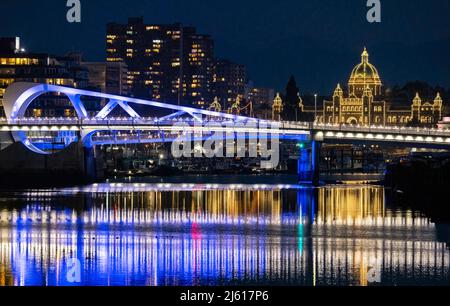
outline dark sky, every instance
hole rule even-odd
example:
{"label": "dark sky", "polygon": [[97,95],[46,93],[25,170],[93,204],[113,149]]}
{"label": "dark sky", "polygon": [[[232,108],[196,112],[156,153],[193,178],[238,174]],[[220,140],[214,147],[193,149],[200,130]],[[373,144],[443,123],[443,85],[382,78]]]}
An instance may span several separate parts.
{"label": "dark sky", "polygon": [[126,22],[128,16],[144,16],[146,23],[166,23],[179,22],[197,27],[199,32],[212,35],[216,43],[215,54],[247,65],[249,77],[258,85],[283,88],[290,74],[295,74],[302,93],[319,91],[323,95],[333,90],[337,82],[346,83],[352,68],[359,61],[362,49],[366,44],[371,55],[371,60],[377,67],[384,82],[389,85],[401,84],[409,80],[425,80],[433,84],[450,87],[450,0],[382,0],[382,24],[369,24],[366,20],[366,0],[153,0],[82,0],[82,24],[70,24],[66,22],[66,0],[2,0],[0,15],[0,36],[21,36],[25,46],[29,51],[63,54],[71,50],[81,50],[87,60],[103,60],[105,56],[105,26],[107,22]]}

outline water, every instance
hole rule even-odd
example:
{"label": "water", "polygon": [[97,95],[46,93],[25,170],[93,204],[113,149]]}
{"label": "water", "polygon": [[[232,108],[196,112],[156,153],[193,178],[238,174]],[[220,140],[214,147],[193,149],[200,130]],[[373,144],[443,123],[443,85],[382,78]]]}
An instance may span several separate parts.
{"label": "water", "polygon": [[450,228],[447,224],[435,224],[421,212],[392,205],[387,198],[384,188],[376,186],[328,186],[318,189],[304,188],[284,179],[267,179],[245,177],[237,182],[205,177],[198,179],[180,178],[167,182],[146,179],[53,190],[4,191],[0,193],[0,285],[149,285],[154,286],[177,285],[356,285],[450,285],[450,252],[448,247]]}

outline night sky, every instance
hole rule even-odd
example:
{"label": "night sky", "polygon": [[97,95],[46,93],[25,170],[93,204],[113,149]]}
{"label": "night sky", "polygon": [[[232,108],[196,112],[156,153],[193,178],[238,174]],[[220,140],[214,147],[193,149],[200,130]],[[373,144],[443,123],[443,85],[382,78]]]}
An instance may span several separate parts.
{"label": "night sky", "polygon": [[382,24],[369,24],[366,20],[366,0],[222,0],[82,0],[82,24],[69,24],[66,20],[66,0],[2,0],[0,14],[0,36],[20,36],[27,50],[60,54],[73,50],[83,51],[86,60],[105,60],[105,30],[107,21],[125,23],[130,16],[144,16],[146,23],[166,23],[181,22],[186,25],[196,26],[199,32],[212,35],[216,45],[215,52],[218,57],[226,58],[247,65],[249,79],[254,80],[255,85],[273,87],[280,89],[284,87],[290,74],[295,75],[302,94],[314,92],[329,94],[334,88],[337,82],[346,83],[353,66],[359,62],[362,49],[367,46],[371,56],[371,62],[376,65],[385,84],[389,85],[402,84],[409,80],[425,80],[434,85],[450,86],[450,0],[382,0]]}

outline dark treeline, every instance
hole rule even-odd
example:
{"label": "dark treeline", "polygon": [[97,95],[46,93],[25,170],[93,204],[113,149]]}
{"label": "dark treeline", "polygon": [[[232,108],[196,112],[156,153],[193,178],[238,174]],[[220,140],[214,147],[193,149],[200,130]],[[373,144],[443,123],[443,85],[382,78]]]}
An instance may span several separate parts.
{"label": "dark treeline", "polygon": [[395,103],[410,105],[417,92],[421,96],[422,100],[432,102],[437,95],[435,94],[439,92],[444,102],[444,105],[449,104],[447,103],[450,99],[450,89],[447,89],[441,86],[433,86],[428,83],[424,81],[411,81],[402,86],[397,85],[390,87],[386,89],[385,97],[388,102]]}

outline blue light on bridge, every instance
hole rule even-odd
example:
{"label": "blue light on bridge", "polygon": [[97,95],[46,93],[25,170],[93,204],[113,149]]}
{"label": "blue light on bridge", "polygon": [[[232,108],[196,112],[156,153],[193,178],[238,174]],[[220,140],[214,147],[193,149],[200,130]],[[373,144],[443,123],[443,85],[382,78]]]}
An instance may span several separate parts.
{"label": "blue light on bridge", "polygon": [[[206,123],[215,121],[220,123],[231,122],[236,124],[233,128],[242,123],[254,123],[260,126],[278,126],[280,134],[274,135],[282,139],[301,141],[305,139],[309,141],[354,143],[356,141],[366,143],[389,143],[447,149],[450,145],[450,131],[442,129],[413,128],[382,126],[352,126],[314,123],[310,122],[277,122],[194,108],[132,98],[47,84],[16,82],[9,86],[5,92],[3,101],[7,122],[6,130],[10,131],[16,142],[21,142],[29,149],[40,154],[47,154],[44,145],[36,146],[27,133],[31,131],[58,131],[62,129],[73,129],[80,133],[80,138],[84,145],[88,147],[96,144],[91,141],[90,137],[98,131],[123,130],[130,131],[145,130],[164,131],[168,126],[172,126],[177,122],[183,122],[193,125],[197,124],[204,129]],[[32,118],[23,118],[27,107],[38,97],[44,94],[58,92],[67,96],[76,111],[78,118],[48,118],[46,126],[45,120]],[[109,103],[93,118],[89,118],[80,96],[85,96],[105,99]],[[135,104],[163,109],[174,113],[161,118],[143,118],[132,108]],[[115,107],[121,107],[129,116],[125,118],[107,118]],[[140,143],[140,138],[123,140],[123,143]],[[298,148],[303,149],[307,146],[301,142]],[[247,129],[247,134],[254,131]]]}

